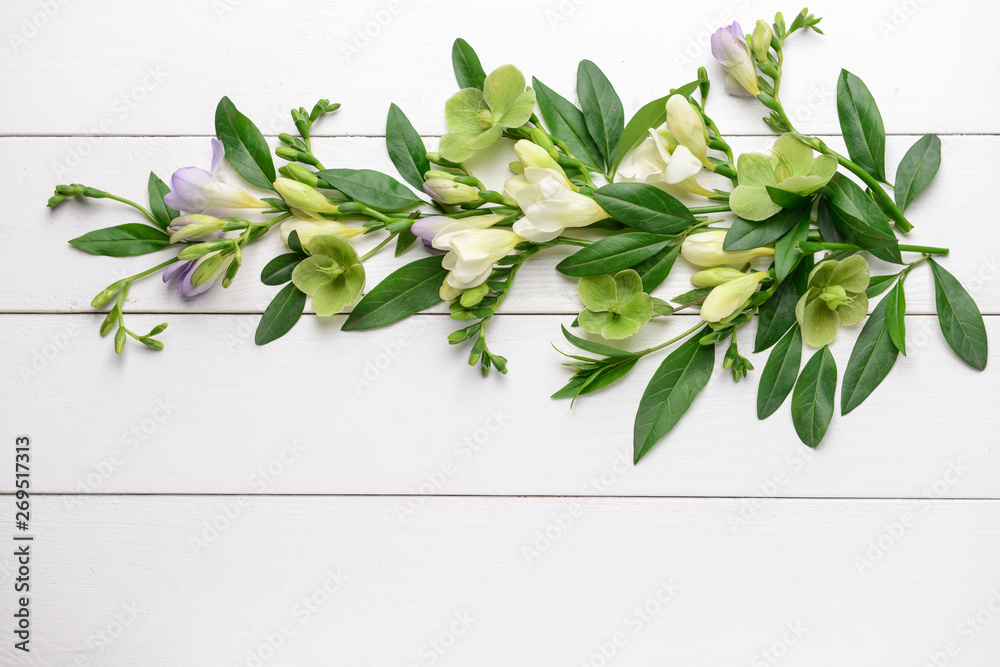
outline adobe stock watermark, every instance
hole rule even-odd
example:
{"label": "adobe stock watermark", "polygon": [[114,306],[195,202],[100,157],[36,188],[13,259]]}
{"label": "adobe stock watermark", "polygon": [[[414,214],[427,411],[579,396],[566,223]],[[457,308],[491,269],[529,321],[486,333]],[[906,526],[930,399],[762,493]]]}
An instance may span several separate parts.
{"label": "adobe stock watermark", "polygon": [[805,466],[816,454],[814,449],[797,446],[784,457],[784,465],[769,477],[757,483],[757,490],[753,496],[740,499],[738,508],[729,514],[728,523],[733,533],[737,533],[740,528],[748,525],[755,518],[779,495],[780,490],[788,484]]}
{"label": "adobe stock watermark", "polygon": [[22,18],[21,22],[12,26],[8,35],[8,42],[14,54],[17,54],[47,28],[58,15],[64,7],[71,4],[71,0],[44,0],[36,3],[28,16]]}
{"label": "adobe stock watermark", "polygon": [[460,641],[473,626],[475,620],[467,610],[453,614],[452,619],[444,629],[424,642],[418,651],[418,660],[409,663],[407,667],[423,667],[435,664],[452,648]]}
{"label": "adobe stock watermark", "polygon": [[50,366],[80,333],[81,329],[76,317],[72,317],[68,323],[59,330],[47,335],[45,342],[35,349],[18,366],[18,374],[21,380],[25,382],[38,377],[47,370]]}
{"label": "adobe stock watermark", "polygon": [[585,516],[587,508],[593,506],[599,501],[600,495],[604,495],[620,480],[621,476],[632,470],[632,461],[627,457],[619,452],[608,466],[599,473],[590,477],[580,488],[580,494],[599,494],[585,499],[574,498],[562,509],[553,513],[547,525],[537,530],[528,544],[522,545],[521,552],[527,564],[534,564],[570,531]]}
{"label": "adobe stock watermark", "polygon": [[488,443],[492,438],[510,420],[510,415],[504,411],[503,407],[496,407],[488,410],[485,418],[479,427],[455,439],[449,455],[433,468],[424,473],[423,478],[419,484],[409,490],[410,495],[399,498],[395,505],[395,513],[401,524],[413,517],[424,505],[427,497],[439,493],[464,465],[471,461]]}
{"label": "adobe stock watermark", "polygon": [[802,638],[809,631],[800,620],[786,622],[785,627],[778,638],[773,641],[766,647],[757,652],[750,660],[750,667],[772,667],[778,664]]}
{"label": "adobe stock watermark", "polygon": [[337,567],[326,569],[323,582],[311,591],[300,598],[292,605],[285,620],[281,621],[273,630],[265,633],[259,637],[256,647],[250,649],[245,661],[246,667],[262,667],[275,656],[280,649],[303,627],[307,625],[343,588],[351,578]]}
{"label": "adobe stock watermark", "polygon": [[590,655],[578,660],[577,667],[605,667],[610,664],[625,646],[648,626],[661,611],[676,597],[680,589],[671,577],[663,577],[657,583],[657,587],[653,593],[626,613],[618,627],[605,638],[594,644],[594,648]]}
{"label": "adobe stock watermark", "polygon": [[400,357],[404,350],[414,343],[415,337],[424,331],[427,327],[426,317],[417,316],[405,321],[393,340],[381,343],[379,351],[373,355],[366,358],[360,372],[353,373],[350,377],[350,383],[357,396],[361,395],[364,390],[372,386],[393,363]]}
{"label": "adobe stock watermark", "polygon": [[913,507],[902,512],[896,519],[886,523],[879,534],[867,542],[864,552],[855,556],[853,562],[859,574],[863,576],[877,563],[883,559],[918,522],[920,518],[926,515],[932,507],[946,497],[954,486],[966,476],[970,469],[959,460],[948,461],[948,466],[938,478],[921,490],[921,497],[913,501]]}
{"label": "adobe stock watermark", "polygon": [[896,33],[908,23],[929,0],[901,0],[893,4],[890,10],[877,22],[878,28],[882,38],[887,38]]}
{"label": "adobe stock watermark", "polygon": [[214,517],[203,522],[200,532],[189,540],[192,550],[196,555],[200,555],[214,544],[229,530],[233,527],[253,504],[252,494],[262,494],[295,463],[306,449],[294,440],[289,440],[284,442],[278,453],[266,462],[257,467],[246,479],[250,494],[231,497],[223,503]]}
{"label": "adobe stock watermark", "polygon": [[948,640],[938,649],[927,652],[926,660],[921,667],[948,667],[956,657],[960,655],[964,647],[973,643],[987,627],[991,626],[996,618],[1000,615],[1000,587],[994,587],[990,592],[990,597],[977,609],[963,618],[954,629],[953,637]]}
{"label": "adobe stock watermark", "polygon": [[56,161],[52,163],[53,176],[58,180],[69,180],[72,175],[94,151],[118,125],[132,115],[137,108],[148,99],[151,93],[161,87],[167,77],[160,64],[148,66],[137,83],[116,98],[110,105],[110,112],[99,120],[90,132],[90,136],[81,136],[74,139],[74,143],[61,162]]}
{"label": "adobe stock watermark", "polygon": [[121,605],[118,611],[114,613],[112,619],[103,624],[86,638],[86,653],[80,652],[75,653],[72,662],[67,666],[76,667],[96,667],[103,663],[96,659],[108,652],[115,643],[128,634],[129,629],[138,621],[141,612],[145,612],[146,608],[133,600]]}
{"label": "adobe stock watermark", "polygon": [[349,39],[340,39],[340,51],[347,64],[351,64],[364,51],[378,42],[403,7],[402,0],[388,0],[383,7],[371,10],[362,24],[357,26]]}

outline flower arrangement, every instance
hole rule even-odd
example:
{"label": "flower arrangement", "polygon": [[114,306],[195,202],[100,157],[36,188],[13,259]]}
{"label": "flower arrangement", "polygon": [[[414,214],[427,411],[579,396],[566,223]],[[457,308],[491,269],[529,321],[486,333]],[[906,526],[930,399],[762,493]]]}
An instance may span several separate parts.
{"label": "flower arrangement", "polygon": [[[820,32],[819,19],[803,9],[789,25],[779,13],[771,24],[759,20],[749,36],[735,22],[712,35],[711,51],[725,71],[725,89],[765,106],[764,122],[779,135],[769,152],[736,154],[706,109],[711,80],[703,66],[694,80],[641,107],[627,122],[618,93],[597,65],[584,59],[578,66],[577,104],[507,63],[487,74],[473,48],[460,38],[453,45],[453,63],[459,89],[443,106],[449,131],[432,153],[399,107],[390,106],[386,128],[387,150],[402,179],[368,169],[327,168],[312,150],[311,128],[341,106],[325,100],[291,111],[295,134],[281,134],[274,155],[286,163],[276,170],[271,150],[256,125],[224,97],[216,109],[211,170],[188,166],[173,173],[169,184],[150,174],[148,206],[80,184],[58,185],[49,207],[73,196],[115,200],[138,210],[145,220],[87,233],[69,242],[86,253],[126,257],[170,249],[173,256],[149,269],[111,284],[94,298],[92,307],[110,306],[99,333],[114,333],[115,351],[121,354],[129,338],[159,350],[165,323],[142,335],[126,327],[124,305],[135,282],[158,273],[185,297],[197,297],[218,283],[227,288],[239,274],[244,248],[277,228],[288,251],[273,258],[260,272],[264,285],[282,286],[262,315],[254,340],[265,345],[290,332],[310,300],[319,317],[349,311],[343,331],[382,328],[446,301],[459,328],[448,336],[449,344],[470,346],[469,365],[506,374],[508,360],[488,347],[489,326],[525,262],[557,244],[580,248],[556,266],[561,275],[577,279],[582,312],[562,333],[574,350],[565,353],[572,376],[553,397],[577,399],[622,380],[643,358],[675,345],[653,374],[638,407],[634,428],[635,462],[670,431],[707,383],[715,367],[718,346],[725,346],[721,364],[737,381],[755,368],[738,348],[735,331],[756,319],[755,352],[770,350],[758,387],[757,417],[769,417],[791,396],[792,421],[802,443],[815,448],[824,437],[833,416],[838,371],[829,346],[841,327],[864,323],[842,377],[840,410],[846,415],[870,395],[905,351],[905,280],[924,263],[934,276],[938,319],[944,338],[962,361],[981,371],[987,363],[987,338],[981,314],[970,295],[936,259],[948,249],[902,244],[899,239],[913,228],[904,211],[931,181],[940,165],[941,142],[926,134],[904,155],[892,184],[886,178],[884,125],[874,98],[860,78],[843,70],[837,84],[837,107],[848,155],[796,130],[780,98],[786,40],[798,31]],[[654,319],[697,308],[701,315],[694,327],[646,349],[633,351],[609,342],[627,339]],[[515,158],[501,192],[487,187],[465,163],[478,152],[507,156],[511,141]],[[366,292],[365,261],[393,245],[395,257],[419,253]],[[653,295],[680,258],[693,265],[692,290],[666,300]],[[373,234],[384,238],[360,256],[351,239]],[[868,256],[899,267],[883,275],[871,275]],[[224,161],[247,183],[231,183],[220,171]],[[888,291],[869,314],[869,299]],[[273,196],[256,197],[246,184]],[[803,346],[814,350],[802,366]]]}

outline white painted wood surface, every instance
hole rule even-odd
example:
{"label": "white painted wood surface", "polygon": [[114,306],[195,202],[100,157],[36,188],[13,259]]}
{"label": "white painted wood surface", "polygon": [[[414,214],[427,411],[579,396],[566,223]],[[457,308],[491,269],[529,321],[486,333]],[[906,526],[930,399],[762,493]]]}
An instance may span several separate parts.
{"label": "white painted wood surface", "polygon": [[[627,113],[707,65],[714,78],[712,114],[737,150],[760,150],[771,143],[756,105],[726,97],[706,43],[715,26],[799,7],[714,0],[691,6],[644,1],[518,0],[488,12],[469,3],[190,1],[138,5],[119,1],[18,0],[0,6],[0,193],[5,221],[0,227],[0,397],[3,452],[24,431],[34,438],[33,651],[14,654],[5,618],[0,663],[22,665],[747,665],[952,665],[993,667],[1000,652],[1000,463],[996,450],[998,380],[993,366],[980,375],[961,365],[940,338],[929,274],[916,272],[908,282],[909,351],[866,405],[835,423],[817,452],[798,445],[785,407],[764,423],[754,417],[756,375],[737,385],[719,372],[676,430],[635,469],[629,464],[634,407],[659,358],[648,360],[626,381],[575,406],[546,398],[567,378],[551,345],[578,307],[573,284],[554,273],[558,250],[527,265],[494,328],[495,347],[510,359],[511,375],[482,380],[443,339],[452,323],[438,313],[365,334],[341,334],[338,322],[306,316],[288,337],[262,350],[251,342],[256,320],[273,293],[254,275],[279,243],[262,241],[234,286],[188,302],[154,281],[137,286],[129,303],[136,325],[170,321],[163,354],[134,349],[115,358],[87,304],[103,285],[149,265],[150,257],[117,260],[84,256],[63,242],[90,229],[129,221],[129,212],[104,202],[68,203],[53,213],[42,206],[55,182],[81,182],[141,198],[150,168],[165,178],[181,165],[207,165],[215,102],[226,93],[271,136],[288,129],[287,109],[326,95],[346,106],[318,128],[317,148],[329,165],[392,170],[381,140],[388,103],[399,103],[431,146],[444,129],[442,103],[455,88],[449,64],[451,40],[467,37],[489,68],[511,61],[567,94],[580,57],[597,61],[619,88]],[[835,80],[841,66],[859,74],[873,90],[886,121],[889,165],[924,131],[943,134],[943,164],[935,183],[911,209],[913,242],[951,246],[945,264],[977,298],[994,340],[1000,311],[1000,241],[993,194],[1000,94],[986,79],[999,63],[991,40],[958,25],[994,26],[1000,7],[989,2],[850,1],[817,8],[828,36],[806,35],[789,46],[783,95],[799,128],[836,135]],[[0,455],[0,540],[11,537],[12,455]],[[11,548],[0,549],[0,610],[13,608]],[[844,331],[834,350],[842,374],[857,327]],[[682,266],[656,294],[668,297],[687,288]],[[690,316],[644,330],[645,337],[686,329]],[[379,260],[370,266],[371,285],[393,265]],[[506,174],[501,165],[484,173],[498,187]],[[664,603],[663,579],[678,588]]]}

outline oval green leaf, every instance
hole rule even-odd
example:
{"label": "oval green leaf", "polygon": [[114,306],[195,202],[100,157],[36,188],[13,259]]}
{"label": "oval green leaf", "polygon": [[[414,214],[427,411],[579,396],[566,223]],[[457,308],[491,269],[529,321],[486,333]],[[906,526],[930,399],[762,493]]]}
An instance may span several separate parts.
{"label": "oval green leaf", "polygon": [[594,192],[594,198],[611,217],[630,227],[654,234],[674,234],[682,231],[695,223],[695,217],[687,207],[673,196],[652,185],[641,183],[614,183],[603,186]]}
{"label": "oval green leaf", "polygon": [[169,236],[163,231],[152,226],[139,223],[128,223],[123,225],[95,230],[69,241],[70,244],[90,254],[117,257],[134,256],[146,254],[164,249],[170,245]]}
{"label": "oval green leaf", "polygon": [[293,284],[289,283],[278,293],[265,310],[255,332],[255,344],[264,345],[285,335],[295,324],[301,316],[306,304],[306,294],[300,290]]}
{"label": "oval green leaf", "polygon": [[609,166],[614,163],[615,151],[624,128],[624,110],[621,100],[608,79],[596,64],[588,60],[584,60],[579,63],[577,81],[577,92],[588,132],[598,147],[605,166]]}
{"label": "oval green leaf", "polygon": [[442,267],[442,255],[437,255],[417,260],[396,270],[365,295],[355,307],[341,329],[345,331],[367,330],[389,325],[433,306],[441,301],[439,291],[448,271]]}
{"label": "oval green leaf", "polygon": [[981,371],[986,367],[988,355],[988,344],[984,321],[976,303],[956,278],[933,260],[929,260],[934,278],[937,315],[942,332],[947,342],[961,359],[974,368]]}
{"label": "oval green leaf", "polygon": [[216,133],[225,148],[225,159],[242,178],[255,187],[273,190],[273,182],[276,178],[275,171],[269,148],[262,134],[249,118],[239,112],[228,97],[223,97],[217,106],[215,119]]}
{"label": "oval green leaf", "polygon": [[791,407],[793,424],[801,441],[809,447],[817,447],[826,433],[834,412],[834,398],[836,389],[837,371],[833,355],[826,346],[816,352],[806,365],[796,383],[793,391]]}
{"label": "oval green leaf", "polygon": [[851,160],[877,179],[885,182],[885,134],[882,117],[871,93],[861,79],[842,68],[837,87],[837,105],[840,124]]}
{"label": "oval green leaf", "polygon": [[582,111],[573,104],[537,79],[533,77],[533,85],[541,114],[550,133],[564,142],[575,157],[588,166],[601,170],[600,150],[589,133]]}
{"label": "oval green leaf", "polygon": [[913,145],[904,156],[897,170],[894,191],[895,200],[900,209],[904,211],[912,202],[929,184],[939,169],[941,157],[941,141],[936,135],[926,134]]}
{"label": "oval green leaf", "polygon": [[802,340],[800,328],[795,325],[775,346],[771,352],[761,375],[757,398],[757,417],[762,420],[774,413],[781,405],[795,386],[801,363]]}
{"label": "oval green leaf", "polygon": [[856,342],[846,369],[843,382],[841,400],[841,412],[844,416],[861,404],[886,377],[898,357],[899,351],[891,339],[888,329],[887,319],[889,304],[884,298],[872,311]]}
{"label": "oval green leaf", "polygon": [[381,210],[392,211],[401,209],[421,203],[420,199],[414,195],[412,191],[392,177],[373,170],[363,169],[329,169],[317,172],[317,176],[325,181],[332,187],[358,202]]}
{"label": "oval green leaf", "polygon": [[261,280],[264,284],[271,285],[278,285],[286,283],[292,279],[292,273],[294,269],[305,257],[305,255],[295,252],[275,256],[263,269],[261,275]]}
{"label": "oval green leaf", "polygon": [[611,274],[634,266],[653,256],[672,242],[673,238],[642,232],[634,232],[609,236],[583,248],[579,251],[561,261],[556,268],[565,275],[577,277]]}
{"label": "oval green leaf", "polygon": [[419,190],[423,187],[424,175],[430,168],[430,164],[426,156],[426,149],[422,139],[399,107],[393,103],[390,107],[387,117],[386,128],[386,141],[388,152],[393,163],[405,181]]}
{"label": "oval green leaf", "polygon": [[466,40],[459,38],[453,43],[452,60],[456,80],[460,88],[475,88],[482,90],[485,84],[486,74],[476,52]]}

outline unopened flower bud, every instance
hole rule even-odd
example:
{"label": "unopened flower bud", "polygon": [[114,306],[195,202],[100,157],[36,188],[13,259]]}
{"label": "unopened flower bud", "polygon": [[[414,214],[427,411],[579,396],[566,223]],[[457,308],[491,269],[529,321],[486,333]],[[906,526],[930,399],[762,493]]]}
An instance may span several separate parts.
{"label": "unopened flower bud", "polygon": [[518,175],[522,175],[524,172],[524,166],[521,162],[517,161],[512,161],[514,162],[509,163],[509,168],[511,172]]}
{"label": "unopened flower bud", "polygon": [[490,290],[488,286],[485,283],[478,286],[465,290],[460,298],[460,303],[463,308],[471,308],[479,304]]}
{"label": "unopened flower bud", "polygon": [[697,287],[715,287],[736,279],[744,277],[746,274],[734,268],[722,266],[701,270],[691,276],[691,283]]}
{"label": "unopened flower bud", "polygon": [[94,308],[98,308],[104,305],[119,294],[126,283],[125,278],[110,285],[92,299],[91,306]]}
{"label": "unopened flower bud", "polygon": [[708,268],[712,267],[743,264],[759,256],[774,255],[774,249],[769,247],[762,247],[739,251],[724,251],[723,246],[727,230],[714,230],[707,232],[690,234],[683,242],[680,254],[688,261],[696,266]]}
{"label": "unopened flower bud", "polygon": [[66,196],[61,194],[56,194],[49,198],[47,205],[49,207],[56,207],[66,199]]}
{"label": "unopened flower bud", "polygon": [[439,177],[433,177],[426,181],[423,186],[424,191],[435,200],[443,204],[454,205],[480,200],[478,189],[465,184],[457,183],[449,178]]}
{"label": "unopened flower bud", "polygon": [[752,50],[757,61],[761,63],[767,62],[767,55],[769,51],[773,33],[771,28],[767,23],[762,20],[758,20],[752,34],[751,45]]}
{"label": "unopened flower bud", "polygon": [[320,218],[319,213],[334,213],[338,211],[337,206],[332,203],[323,195],[312,187],[296,180],[285,178],[278,178],[274,183],[275,189],[290,207],[296,209],[313,218]]}
{"label": "unopened flower bud", "polygon": [[166,230],[171,234],[170,243],[192,240],[210,240],[218,237],[220,231],[227,225],[226,221],[213,216],[198,214],[188,214],[173,219]]}
{"label": "unopened flower bud", "polygon": [[319,179],[315,173],[298,164],[288,164],[278,170],[287,175],[291,179],[315,188],[318,187]]}
{"label": "unopened flower bud", "polygon": [[666,103],[666,116],[667,128],[679,144],[685,146],[707,169],[714,169],[714,165],[707,159],[707,131],[701,114],[691,103],[687,98],[679,94],[674,94],[669,97]]}
{"label": "unopened flower bud", "polygon": [[737,279],[729,281],[714,288],[706,298],[701,307],[701,318],[707,322],[718,322],[740,312],[750,297],[757,289],[761,281],[769,276],[766,272],[756,272],[758,273],[747,274]]}

